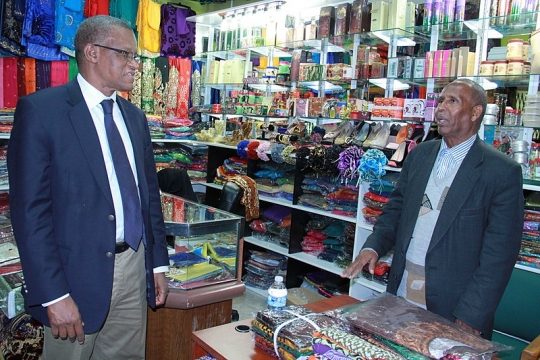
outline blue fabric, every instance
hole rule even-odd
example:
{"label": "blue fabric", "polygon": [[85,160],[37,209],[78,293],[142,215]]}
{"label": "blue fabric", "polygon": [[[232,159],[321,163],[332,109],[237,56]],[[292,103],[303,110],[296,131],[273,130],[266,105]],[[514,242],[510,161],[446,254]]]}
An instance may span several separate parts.
{"label": "blue fabric", "polygon": [[135,250],[137,250],[142,236],[142,215],[137,187],[121,136],[114,122],[112,111],[114,101],[109,98],[101,102],[105,116],[105,126],[108,140],[113,160],[115,170],[121,192],[122,201],[124,216],[124,241]]}
{"label": "blue fabric", "polygon": [[73,51],[75,50],[74,45],[74,39],[76,31],[80,24],[84,19],[83,9],[86,1],[84,0],[68,0],[64,1],[56,1],[56,9],[55,26],[56,32],[55,43],[66,47]]}

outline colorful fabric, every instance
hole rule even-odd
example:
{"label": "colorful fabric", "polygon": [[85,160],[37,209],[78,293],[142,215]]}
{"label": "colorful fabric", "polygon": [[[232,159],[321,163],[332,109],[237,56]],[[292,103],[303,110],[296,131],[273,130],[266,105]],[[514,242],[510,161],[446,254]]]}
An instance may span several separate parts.
{"label": "colorful fabric", "polygon": [[56,13],[55,18],[55,43],[65,47],[74,52],[74,39],[76,31],[80,24],[84,19],[84,14],[83,10],[87,0],[57,0],[55,4],[55,9]]}
{"label": "colorful fabric", "polygon": [[196,23],[186,21],[187,17],[195,15],[195,12],[186,8],[182,8],[166,4],[161,7],[161,56],[172,56],[185,58],[189,58],[195,55],[195,43]]}

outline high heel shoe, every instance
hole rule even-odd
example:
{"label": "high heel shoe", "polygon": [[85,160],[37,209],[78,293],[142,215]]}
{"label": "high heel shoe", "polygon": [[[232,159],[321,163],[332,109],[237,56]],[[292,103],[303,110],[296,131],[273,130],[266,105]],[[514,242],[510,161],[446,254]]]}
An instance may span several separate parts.
{"label": "high heel shoe", "polygon": [[372,142],[383,127],[381,123],[376,123],[378,124],[375,124],[371,130],[371,131],[365,140],[362,145],[362,147],[367,148],[369,148]]}
{"label": "high heel shoe", "polygon": [[382,128],[371,142],[370,144],[370,148],[383,149],[385,148],[388,142],[389,137],[390,133],[390,128],[388,124],[389,123],[384,123],[382,127]]}
{"label": "high heel shoe", "polygon": [[355,129],[355,128],[351,121],[346,121],[346,126],[344,126],[340,133],[334,140],[334,144],[339,145],[345,144],[347,139],[349,138]]}
{"label": "high heel shoe", "polygon": [[409,142],[407,141],[402,141],[404,142],[400,143],[397,149],[392,156],[388,163],[388,166],[399,168],[401,168],[403,164],[404,160],[408,153],[409,149]]}

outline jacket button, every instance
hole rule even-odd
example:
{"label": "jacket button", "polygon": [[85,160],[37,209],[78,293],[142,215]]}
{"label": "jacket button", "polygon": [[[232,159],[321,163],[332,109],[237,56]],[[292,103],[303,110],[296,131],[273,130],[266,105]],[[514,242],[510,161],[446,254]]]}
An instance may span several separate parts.
{"label": "jacket button", "polygon": [[115,216],[113,215],[109,215],[108,218],[108,220],[113,221],[115,220]]}
{"label": "jacket button", "polygon": [[108,257],[112,257],[113,256],[112,252],[107,252],[106,255]]}
{"label": "jacket button", "polygon": [[394,275],[393,277],[396,281],[397,279],[397,275]]}

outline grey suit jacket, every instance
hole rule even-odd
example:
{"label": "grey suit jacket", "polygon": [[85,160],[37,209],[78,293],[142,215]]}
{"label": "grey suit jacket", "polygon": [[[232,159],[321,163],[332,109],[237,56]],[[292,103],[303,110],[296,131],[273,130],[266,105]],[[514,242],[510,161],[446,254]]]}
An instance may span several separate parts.
{"label": "grey suit jacket", "polygon": [[[523,199],[521,167],[512,159],[490,147],[477,138],[459,169],[452,184],[440,213],[426,256],[425,268],[426,276],[426,303],[428,309],[452,321],[458,318],[490,338],[492,330],[493,316],[513,269],[520,246],[523,222],[524,203]],[[426,186],[437,157],[441,140],[424,142],[413,149],[406,159],[395,190],[374,227],[373,233],[367,238],[364,248],[373,248],[381,257],[395,246],[387,292],[396,293],[403,275],[408,247],[411,239]]]}
{"label": "grey suit jacket", "polygon": [[[39,91],[19,99],[15,114],[15,120],[8,151],[8,163],[10,186],[11,215],[15,238],[19,249],[25,280],[23,295],[27,312],[45,325],[49,325],[46,310],[40,305],[69,293],[78,305],[87,333],[93,333],[101,327],[107,315],[112,291],[116,229],[113,202],[101,148],[94,124],[77,81],[73,80],[68,84]],[[145,251],[148,299],[150,305],[155,305],[153,268],[168,265],[168,259],[158,183],[147,122],[144,113],[126,100],[118,97],[117,102],[121,110],[133,145],[145,232],[144,245],[139,247],[139,251]]]}

